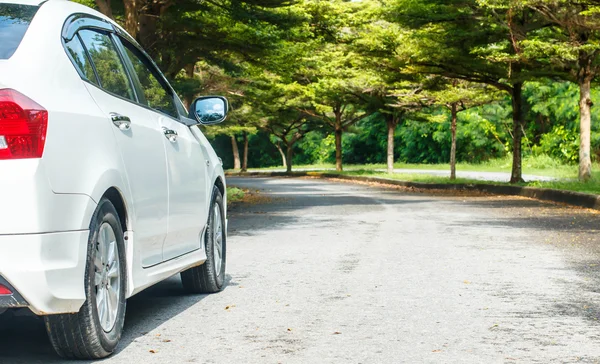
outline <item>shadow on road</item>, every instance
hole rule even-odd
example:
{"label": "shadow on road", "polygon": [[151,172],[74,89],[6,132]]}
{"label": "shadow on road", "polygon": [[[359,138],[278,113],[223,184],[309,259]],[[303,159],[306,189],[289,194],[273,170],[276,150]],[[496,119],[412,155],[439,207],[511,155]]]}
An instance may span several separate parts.
{"label": "shadow on road", "polygon": [[[471,200],[463,204],[472,209],[486,209],[493,208],[497,214],[497,218],[477,219],[450,224],[465,229],[472,227],[513,229],[526,230],[531,238],[525,243],[530,244],[540,244],[559,249],[567,267],[545,269],[564,271],[562,275],[566,276],[573,271],[579,278],[572,281],[570,285],[566,286],[568,300],[554,302],[549,298],[544,300],[549,303],[546,314],[585,320],[599,326],[600,311],[597,296],[600,292],[600,227],[598,223],[599,213],[581,208],[517,198],[507,198],[498,200]],[[537,237],[545,236],[543,240]]]}
{"label": "shadow on road", "polygon": [[[138,338],[145,335],[162,324],[202,301],[208,295],[195,295],[187,294],[183,289],[178,275],[153,286],[128,300],[126,317],[123,335],[115,355],[126,348]],[[9,311],[0,316],[0,363],[65,363],[55,353],[47,337],[43,320],[26,309],[16,311]],[[226,287],[238,285],[231,280],[231,276],[226,275]]]}
{"label": "shadow on road", "polygon": [[[537,229],[545,231],[582,233],[600,233],[600,227],[598,220],[599,215],[584,209],[575,207],[571,207],[525,199],[515,199],[508,198],[501,200],[479,200],[466,202],[465,205],[475,209],[487,209],[491,208],[498,209],[502,216],[494,219],[479,220],[464,222],[463,226],[483,226],[530,229]],[[502,209],[510,213],[502,213]]]}
{"label": "shadow on road", "polygon": [[[276,179],[262,178],[235,178],[228,179],[229,186],[244,189],[250,189],[250,197],[241,203],[234,204],[229,211],[229,235],[234,236],[251,236],[265,231],[276,230],[290,225],[314,227],[340,224],[339,213],[339,207],[343,207],[343,215],[361,214],[366,212],[383,213],[391,206],[405,205],[409,208],[418,209],[419,204],[425,204],[435,201],[429,196],[399,191],[391,191],[385,188],[345,185],[345,189],[357,194],[339,192],[335,183],[318,180],[305,181],[297,178],[280,178]],[[263,188],[259,190],[251,188],[259,179]],[[306,214],[301,212],[307,209],[311,209],[311,214]],[[409,196],[409,198],[397,198],[401,196]]]}

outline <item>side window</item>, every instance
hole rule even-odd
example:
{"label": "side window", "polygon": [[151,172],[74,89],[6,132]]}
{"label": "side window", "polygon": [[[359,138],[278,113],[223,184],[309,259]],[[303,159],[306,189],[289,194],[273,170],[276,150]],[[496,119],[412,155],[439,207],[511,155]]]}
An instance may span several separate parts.
{"label": "side window", "polygon": [[101,87],[109,92],[130,100],[136,101],[132,86],[126,73],[125,69],[114,44],[109,36],[105,34],[90,30],[81,30],[79,34],[95,67]]}
{"label": "side window", "polygon": [[93,67],[79,38],[76,34],[71,41],[65,43],[66,48],[81,76],[94,84],[99,85]]}
{"label": "side window", "polygon": [[125,40],[121,40],[138,78],[149,107],[178,119],[179,115],[178,111],[175,105],[174,98],[169,87],[159,80],[159,77],[152,70],[155,68],[147,61],[145,56],[135,47]]}

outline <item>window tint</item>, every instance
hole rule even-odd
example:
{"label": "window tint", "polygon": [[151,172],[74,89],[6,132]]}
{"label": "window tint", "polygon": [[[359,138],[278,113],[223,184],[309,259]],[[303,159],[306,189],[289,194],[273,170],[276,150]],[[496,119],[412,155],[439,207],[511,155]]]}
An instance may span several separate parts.
{"label": "window tint", "polygon": [[38,9],[38,7],[36,6],[0,3],[0,59],[7,59],[12,56],[20,44],[32,20]]}
{"label": "window tint", "polygon": [[84,78],[97,85],[98,83],[93,67],[80,40],[77,35],[70,41],[65,43],[66,48],[72,59],[80,75]]}
{"label": "window tint", "polygon": [[81,30],[79,34],[86,48],[95,67],[101,87],[106,90],[119,96],[136,101],[131,84],[128,78],[121,60],[111,39],[108,35],[89,30]]}
{"label": "window tint", "polygon": [[150,107],[178,119],[178,112],[170,88],[163,84],[155,73],[151,71],[154,67],[145,61],[146,57],[133,46],[123,39],[122,42],[126,50],[127,55],[130,59],[143,90],[147,102]]}

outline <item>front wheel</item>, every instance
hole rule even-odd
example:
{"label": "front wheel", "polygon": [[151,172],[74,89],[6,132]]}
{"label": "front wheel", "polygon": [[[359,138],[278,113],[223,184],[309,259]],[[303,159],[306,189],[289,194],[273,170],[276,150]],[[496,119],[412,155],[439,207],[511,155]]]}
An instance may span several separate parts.
{"label": "front wheel", "polygon": [[90,230],[85,277],[85,284],[86,300],[78,313],[45,316],[45,324],[49,338],[56,352],[61,356],[66,358],[87,359],[99,359],[109,356],[115,349],[121,337],[124,323],[126,304],[125,296],[126,288],[126,270],[124,242],[124,236],[115,207],[108,199],[102,199],[95,212],[90,225]]}
{"label": "front wheel", "polygon": [[199,266],[191,268],[181,273],[181,278],[185,289],[193,293],[215,293],[223,290],[226,264],[226,246],[225,213],[222,194],[219,189],[215,186],[212,195],[207,229],[205,235],[205,247],[207,258],[206,262]]}

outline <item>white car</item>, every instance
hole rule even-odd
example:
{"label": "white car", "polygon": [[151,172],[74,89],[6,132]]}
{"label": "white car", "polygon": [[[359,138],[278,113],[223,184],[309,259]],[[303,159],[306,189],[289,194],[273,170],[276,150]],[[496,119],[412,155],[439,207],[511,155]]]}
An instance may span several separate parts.
{"label": "white car", "polygon": [[222,163],[196,125],[218,123],[225,119],[228,109],[227,100],[221,97],[202,97],[193,102],[189,114],[155,64],[123,29],[103,15],[85,6],[62,0],[16,0],[0,1],[0,310],[25,307],[44,318],[50,341],[59,355],[70,358],[99,358],[108,356],[115,350],[122,333],[127,299],[148,287],[180,272],[184,288],[197,293],[219,292],[224,286],[226,255],[226,193]]}

